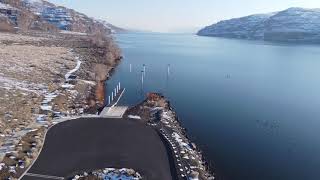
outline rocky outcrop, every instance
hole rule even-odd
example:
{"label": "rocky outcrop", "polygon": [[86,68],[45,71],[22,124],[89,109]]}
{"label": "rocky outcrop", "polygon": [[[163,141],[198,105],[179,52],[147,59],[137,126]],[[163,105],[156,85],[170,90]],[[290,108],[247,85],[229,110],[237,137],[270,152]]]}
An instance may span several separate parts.
{"label": "rocky outcrop", "polygon": [[289,8],[289,9],[283,11],[267,14],[253,15],[219,22],[210,26],[208,26],[198,32],[198,35],[205,36],[224,37],[231,38],[248,39],[261,40],[272,41],[291,42],[295,42],[320,43],[320,9]]}
{"label": "rocky outcrop", "polygon": [[167,147],[168,152],[172,157],[172,162],[176,168],[172,168],[172,173],[177,175],[180,177],[172,179],[185,179],[194,180],[198,179],[205,180],[214,180],[214,175],[212,167],[206,159],[200,149],[188,138],[187,131],[182,125],[176,113],[170,103],[165,97],[160,94],[156,93],[147,93],[147,99],[141,103],[128,109],[124,116],[130,119],[135,119],[150,126],[154,128],[162,138]]}

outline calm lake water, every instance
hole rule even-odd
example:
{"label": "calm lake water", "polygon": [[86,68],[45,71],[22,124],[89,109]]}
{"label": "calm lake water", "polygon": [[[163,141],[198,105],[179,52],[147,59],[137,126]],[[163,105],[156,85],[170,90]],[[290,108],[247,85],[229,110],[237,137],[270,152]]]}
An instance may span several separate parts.
{"label": "calm lake water", "polygon": [[[125,58],[116,71],[112,79],[108,81],[108,93],[119,80],[127,90],[120,104],[133,105],[143,100],[146,92],[160,92],[167,96],[171,102],[191,138],[199,145],[213,165],[218,180],[319,180],[320,174],[320,46],[279,44],[254,41],[234,40],[218,38],[200,37],[192,35],[129,33],[116,35],[116,39],[123,51]],[[142,88],[141,81],[141,71],[144,63],[146,67],[146,76]],[[166,75],[168,64],[170,64],[170,76]],[[133,65],[130,73],[130,64]]]}

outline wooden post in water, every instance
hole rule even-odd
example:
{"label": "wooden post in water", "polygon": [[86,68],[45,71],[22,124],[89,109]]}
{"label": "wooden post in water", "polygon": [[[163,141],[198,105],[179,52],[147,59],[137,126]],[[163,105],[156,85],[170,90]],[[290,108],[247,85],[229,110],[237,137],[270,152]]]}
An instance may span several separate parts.
{"label": "wooden post in water", "polygon": [[108,106],[111,102],[110,96],[109,95],[108,98]]}
{"label": "wooden post in water", "polygon": [[141,71],[142,75],[141,73],[141,80],[143,86],[144,80],[144,73],[145,72]]}
{"label": "wooden post in water", "polygon": [[132,72],[132,64],[130,64],[130,72]]}
{"label": "wooden post in water", "polygon": [[144,84],[144,74],[142,70],[141,72],[141,94],[143,94]]}
{"label": "wooden post in water", "polygon": [[112,91],[111,101],[113,101],[114,95]]}
{"label": "wooden post in water", "polygon": [[119,91],[121,88],[121,83],[119,81]]}

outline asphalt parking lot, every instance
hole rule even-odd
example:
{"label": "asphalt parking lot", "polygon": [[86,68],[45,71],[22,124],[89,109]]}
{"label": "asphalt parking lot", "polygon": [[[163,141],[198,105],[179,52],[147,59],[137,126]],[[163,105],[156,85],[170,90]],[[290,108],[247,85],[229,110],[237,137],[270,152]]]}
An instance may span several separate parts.
{"label": "asphalt parking lot", "polygon": [[152,128],[134,120],[120,119],[92,118],[83,118],[75,120],[69,121],[57,125],[50,129],[47,135],[44,147],[39,157],[29,171],[27,175],[22,178],[23,180],[59,179],[65,178],[80,172],[89,171],[106,168],[132,168],[141,174],[144,179],[157,180],[169,180],[174,178],[170,164],[171,160],[168,152],[158,133]]}

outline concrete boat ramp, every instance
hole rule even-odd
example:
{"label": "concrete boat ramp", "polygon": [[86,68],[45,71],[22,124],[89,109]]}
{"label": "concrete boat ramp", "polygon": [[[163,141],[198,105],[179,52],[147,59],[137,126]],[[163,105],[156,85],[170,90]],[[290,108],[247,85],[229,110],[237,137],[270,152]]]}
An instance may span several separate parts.
{"label": "concrete boat ramp", "polygon": [[[123,95],[125,91],[125,87],[124,89],[120,89],[120,85],[119,84],[115,90],[115,91],[112,95],[112,97],[109,96],[108,101],[108,103],[100,113],[99,116],[102,118],[122,118],[128,108],[127,106],[117,106],[118,103]],[[113,101],[110,101],[111,100]]]}
{"label": "concrete boat ramp", "polygon": [[128,108],[127,106],[117,106],[115,107],[105,107],[102,112],[101,112],[99,116],[103,118],[122,118]]}

